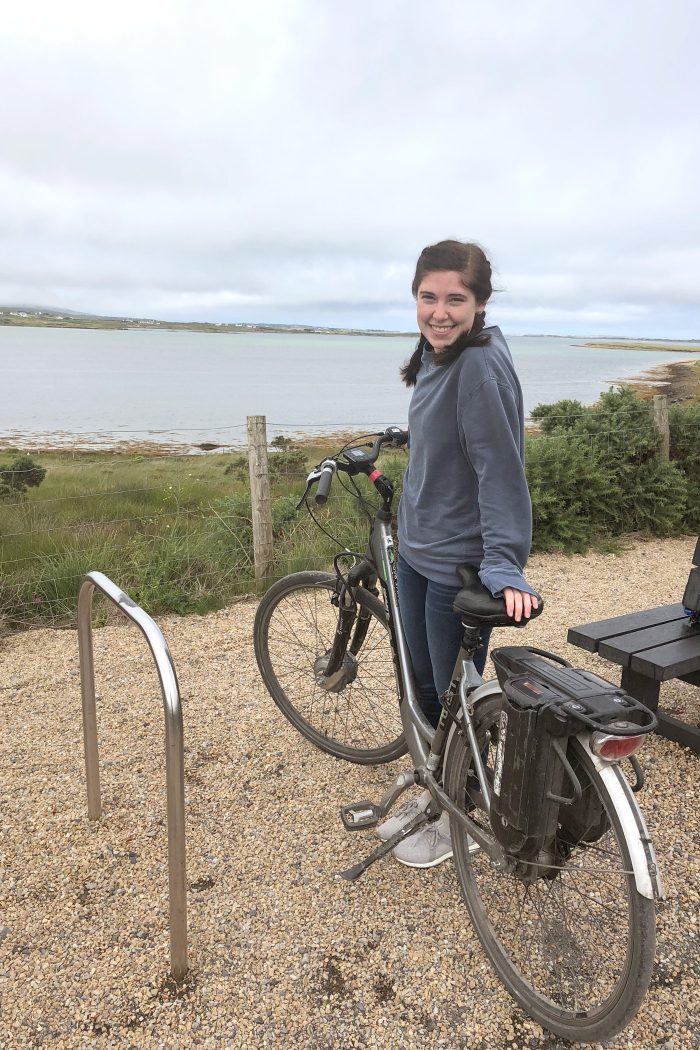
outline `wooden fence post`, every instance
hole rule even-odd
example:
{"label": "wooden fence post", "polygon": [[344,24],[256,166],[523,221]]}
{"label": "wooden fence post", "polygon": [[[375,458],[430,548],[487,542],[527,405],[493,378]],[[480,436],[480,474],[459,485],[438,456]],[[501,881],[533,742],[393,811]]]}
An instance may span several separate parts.
{"label": "wooden fence post", "polygon": [[267,449],[266,424],[265,416],[247,416],[249,469],[250,478],[253,536],[255,573],[256,580],[267,576],[271,570],[273,558],[273,541],[270,484]]}
{"label": "wooden fence post", "polygon": [[655,395],[653,398],[653,409],[654,421],[660,436],[659,460],[662,462],[669,462],[670,456],[670,434],[668,412],[668,399],[666,395]]}

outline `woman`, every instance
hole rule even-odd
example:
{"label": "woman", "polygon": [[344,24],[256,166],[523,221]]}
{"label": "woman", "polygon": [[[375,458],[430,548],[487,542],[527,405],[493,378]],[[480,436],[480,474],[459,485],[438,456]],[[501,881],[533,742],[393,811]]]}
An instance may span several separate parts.
{"label": "woman", "polygon": [[[410,456],[398,515],[399,537],[398,592],[406,638],[411,657],[421,707],[432,724],[437,725],[441,709],[438,697],[448,688],[462,640],[461,622],[451,608],[459,587],[455,568],[465,562],[479,567],[479,578],[494,596],[503,596],[508,614],[518,622],[538,606],[537,595],[522,576],[531,541],[531,506],[523,465],[524,429],[522,392],[505,339],[497,326],[485,327],[485,309],[492,292],[490,263],[478,245],[449,240],[425,248],[419,258],[412,287],[420,335],[415,352],[402,370],[403,381],[414,388],[409,410]],[[452,855],[447,813],[425,826],[394,848],[395,858],[410,866],[429,867]],[[377,830],[385,841],[427,805],[430,795],[411,800]],[[489,631],[483,631],[474,665],[481,674],[485,665]]]}

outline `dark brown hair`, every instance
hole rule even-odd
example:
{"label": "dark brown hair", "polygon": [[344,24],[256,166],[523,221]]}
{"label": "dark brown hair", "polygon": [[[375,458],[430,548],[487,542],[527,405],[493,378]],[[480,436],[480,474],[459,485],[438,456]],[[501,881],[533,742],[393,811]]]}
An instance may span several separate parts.
{"label": "dark brown hair", "polygon": [[[421,283],[428,274],[441,271],[451,271],[459,273],[463,286],[474,294],[477,304],[486,303],[490,298],[493,290],[491,280],[492,272],[490,263],[480,245],[452,240],[445,240],[424,248],[419,257],[412,285],[412,294],[416,297]],[[490,336],[482,331],[485,324],[485,313],[477,312],[471,330],[454,344],[436,356],[436,364],[443,366],[452,363],[467,346],[483,345],[489,341]],[[425,338],[421,335],[414,353],[401,370],[402,379],[407,386],[415,385],[426,343]]]}

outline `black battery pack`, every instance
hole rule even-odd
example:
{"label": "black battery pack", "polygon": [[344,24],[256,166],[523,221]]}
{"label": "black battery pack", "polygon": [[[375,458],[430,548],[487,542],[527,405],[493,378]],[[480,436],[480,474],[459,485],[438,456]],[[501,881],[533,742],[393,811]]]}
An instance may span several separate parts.
{"label": "black battery pack", "polygon": [[566,748],[566,738],[581,729],[574,721],[559,711],[559,697],[546,686],[529,675],[521,675],[507,680],[503,691],[499,727],[499,738],[495,762],[491,822],[495,834],[506,850],[526,858],[533,857],[556,832],[560,805],[565,798],[573,798],[571,787],[566,795],[567,772],[560,756],[561,741]]}
{"label": "black battery pack", "polygon": [[612,684],[587,671],[571,667],[555,655],[525,647],[505,647],[492,652],[502,690],[498,745],[495,760],[491,820],[493,831],[506,850],[526,859],[533,858],[562,826],[567,841],[592,841],[606,830],[606,814],[587,811],[593,793],[582,790],[581,773],[567,756],[569,739],[585,729],[630,735],[654,729],[657,720],[649,709]]}

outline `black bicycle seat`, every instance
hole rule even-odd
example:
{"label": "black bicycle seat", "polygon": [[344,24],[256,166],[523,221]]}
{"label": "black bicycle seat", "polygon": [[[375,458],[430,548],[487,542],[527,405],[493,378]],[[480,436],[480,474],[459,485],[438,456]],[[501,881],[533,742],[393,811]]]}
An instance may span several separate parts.
{"label": "black bicycle seat", "polygon": [[456,569],[462,588],[458,593],[453,604],[453,609],[462,619],[464,623],[470,626],[510,626],[523,627],[542,612],[544,602],[538,595],[538,607],[532,610],[530,617],[516,621],[506,613],[505,600],[501,597],[495,598],[481,582],[476,568],[470,565],[461,565]]}

